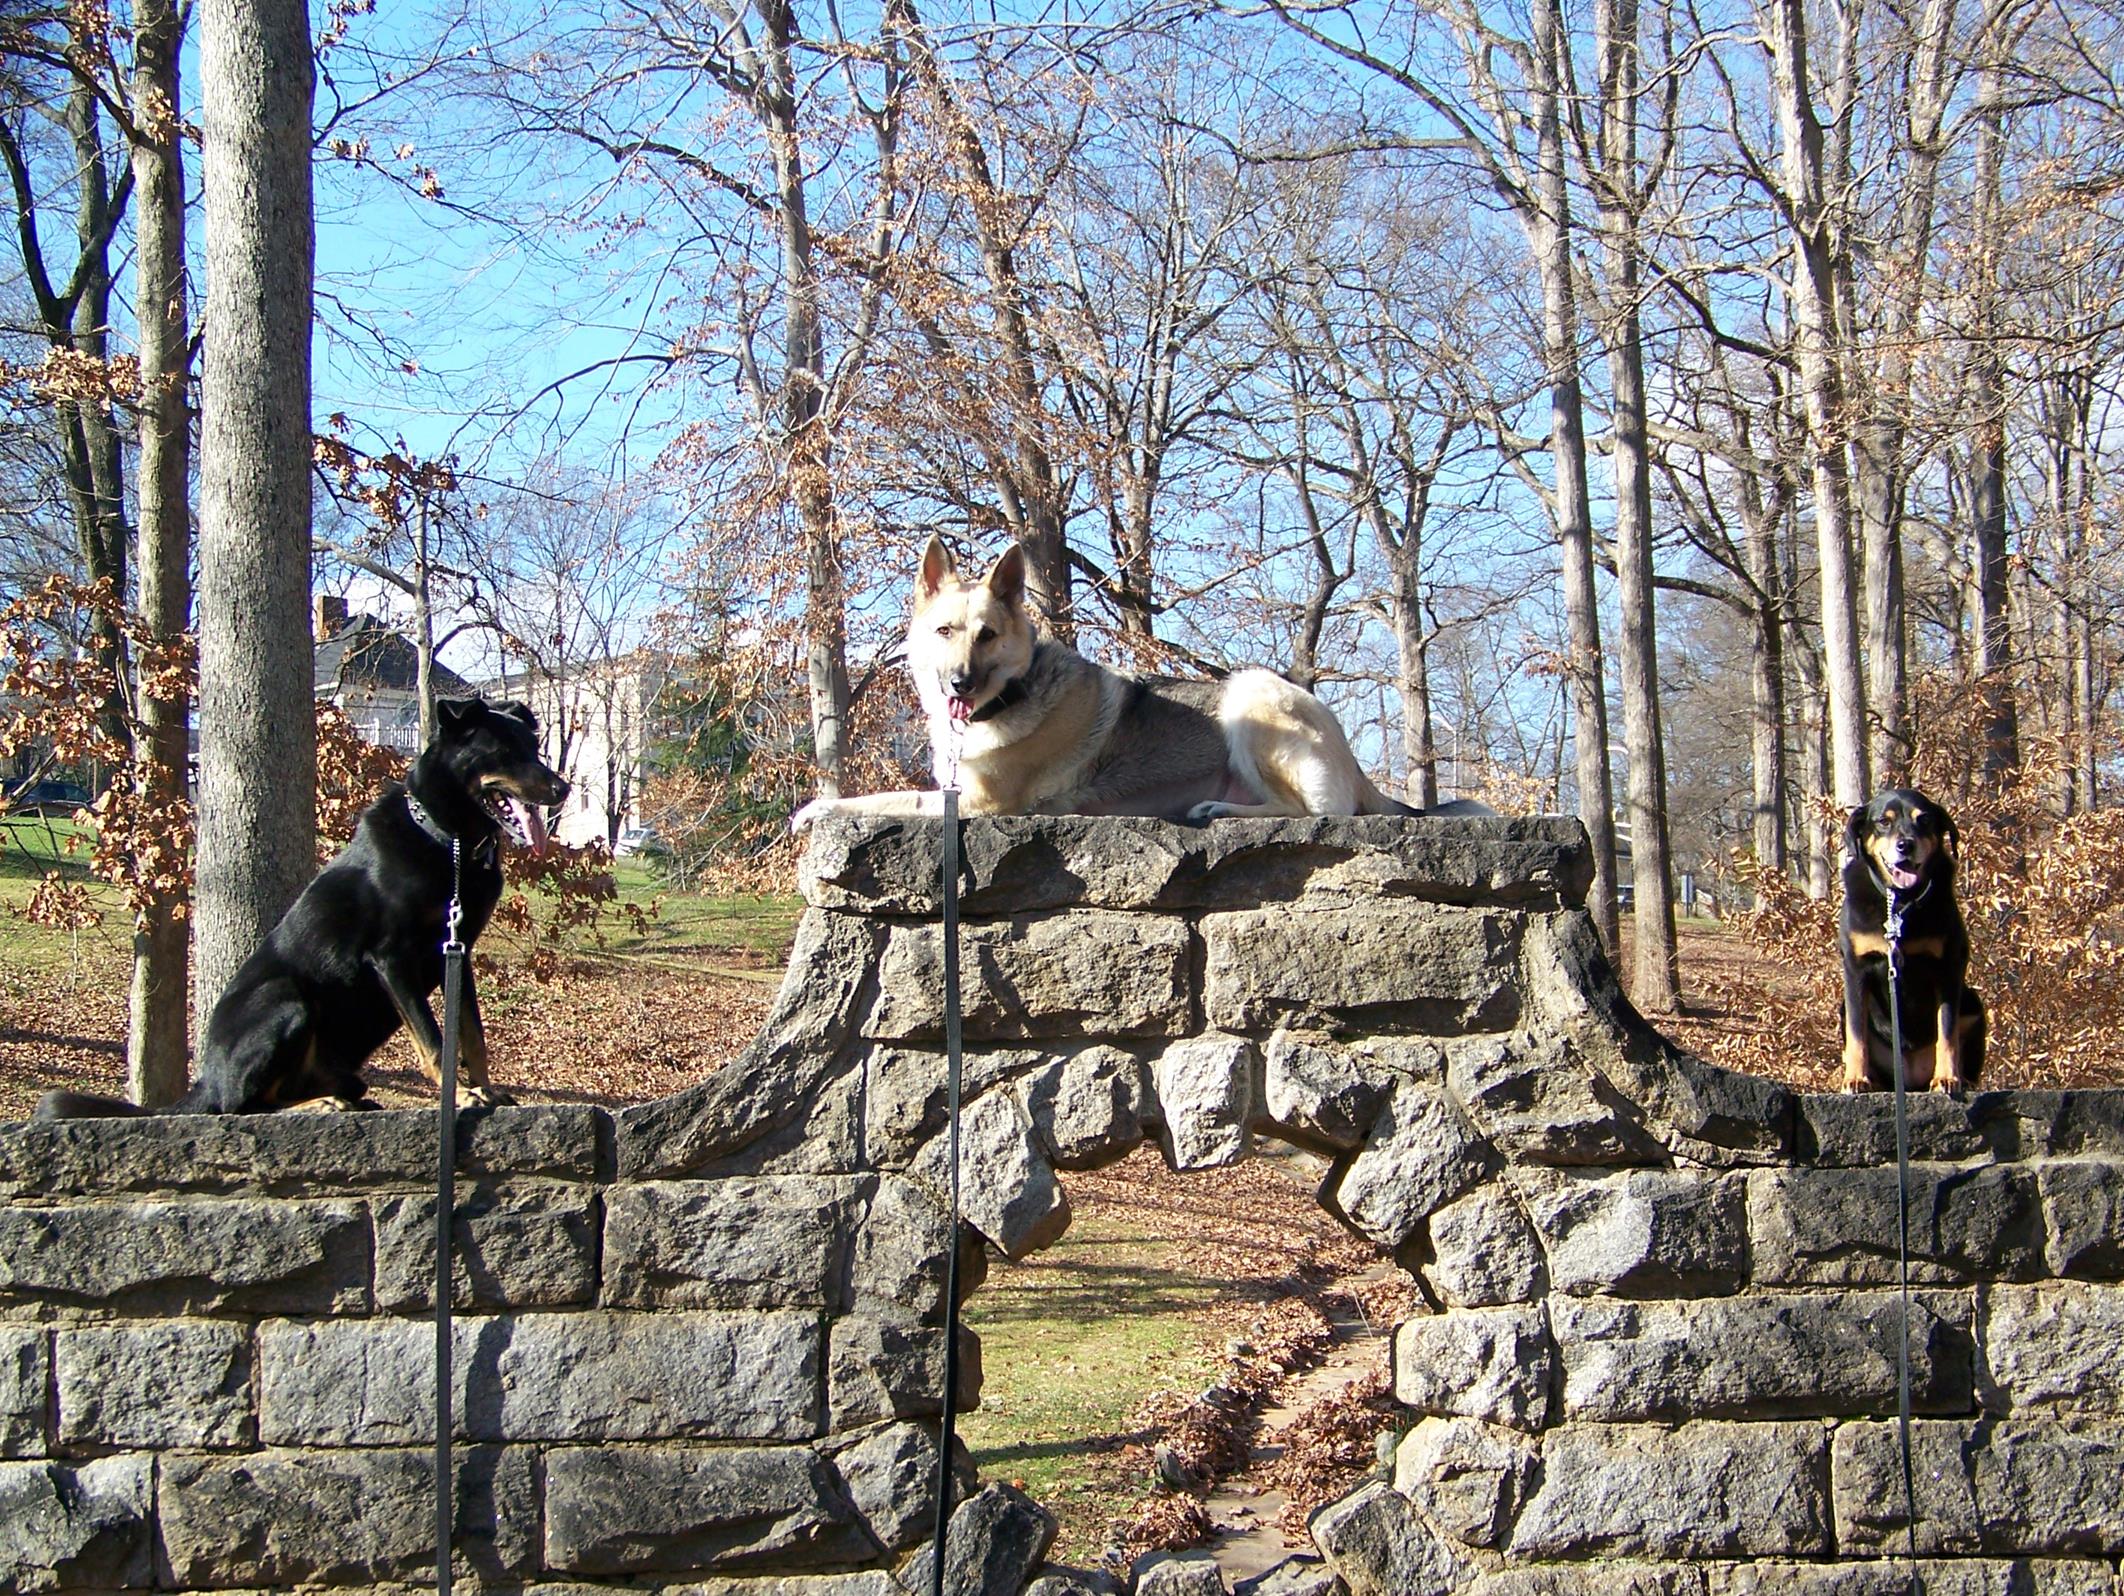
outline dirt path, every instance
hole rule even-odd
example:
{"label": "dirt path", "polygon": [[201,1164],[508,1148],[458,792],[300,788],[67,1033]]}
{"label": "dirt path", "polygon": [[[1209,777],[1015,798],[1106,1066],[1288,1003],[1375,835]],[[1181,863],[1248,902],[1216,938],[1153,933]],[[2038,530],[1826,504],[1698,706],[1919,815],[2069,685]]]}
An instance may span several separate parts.
{"label": "dirt path", "polygon": [[[1335,1338],[1322,1362],[1294,1378],[1258,1414],[1249,1435],[1250,1457],[1246,1467],[1217,1484],[1203,1503],[1217,1530],[1204,1546],[1214,1554],[1228,1587],[1267,1570],[1296,1553],[1313,1550],[1300,1530],[1289,1540],[1277,1521],[1290,1503],[1290,1495],[1275,1479],[1286,1456],[1294,1425],[1344,1393],[1351,1384],[1390,1370],[1392,1325],[1366,1316],[1357,1294],[1332,1297],[1328,1312]],[[1384,1284],[1395,1272],[1384,1262],[1351,1283],[1360,1287]]]}

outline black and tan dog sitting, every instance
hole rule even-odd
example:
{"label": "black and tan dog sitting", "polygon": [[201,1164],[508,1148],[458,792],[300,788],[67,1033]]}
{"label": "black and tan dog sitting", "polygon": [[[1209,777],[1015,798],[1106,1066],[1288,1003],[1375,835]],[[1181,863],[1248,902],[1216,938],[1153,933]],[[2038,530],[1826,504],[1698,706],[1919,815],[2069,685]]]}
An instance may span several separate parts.
{"label": "black and tan dog sitting", "polygon": [[[541,807],[563,801],[570,788],[539,756],[536,719],[523,704],[448,698],[437,703],[436,732],[402,784],[393,784],[363,813],[352,841],[319,872],[230,982],[209,1016],[194,1086],[165,1112],[258,1113],[318,1099],[365,1106],[364,1062],[404,1023],[426,1073],[439,1084],[442,1036],[428,1001],[443,980],[446,914],[453,892],[452,838],[460,850],[461,940],[469,947],[485,926],[503,890],[498,846],[505,828],[536,852],[547,842]],[[465,975],[460,1101],[469,1105],[507,1101],[489,1085],[485,1035],[468,962]],[[55,1090],[39,1102],[37,1119],[135,1115],[144,1111],[121,1100]]]}
{"label": "black and tan dog sitting", "polygon": [[1960,835],[1948,811],[1912,788],[1886,789],[1849,816],[1840,939],[1844,992],[1844,1086],[1848,1092],[1893,1086],[1889,973],[1891,918],[1896,920],[1900,977],[1895,986],[1902,1036],[1905,1086],[1957,1092],[1976,1083],[1985,1057],[1986,1015],[1978,995],[1965,983],[1971,945],[1954,890]]}

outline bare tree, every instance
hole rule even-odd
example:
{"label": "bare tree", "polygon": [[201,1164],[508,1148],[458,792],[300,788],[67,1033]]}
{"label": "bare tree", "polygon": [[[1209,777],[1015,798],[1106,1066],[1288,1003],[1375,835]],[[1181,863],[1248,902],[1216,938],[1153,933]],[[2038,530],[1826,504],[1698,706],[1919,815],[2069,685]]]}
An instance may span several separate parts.
{"label": "bare tree", "polygon": [[[1524,39],[1500,34],[1484,8],[1456,2],[1442,11],[1457,36],[1471,111],[1424,71],[1412,48],[1389,55],[1384,45],[1358,45],[1323,21],[1337,6],[1306,7],[1270,0],[1270,8],[1292,29],[1332,56],[1396,84],[1452,130],[1451,147],[1472,157],[1489,185],[1507,202],[1526,235],[1542,295],[1542,340],[1550,398],[1549,448],[1554,484],[1545,496],[1561,547],[1580,813],[1591,837],[1595,874],[1588,908],[1611,955],[1619,949],[1612,786],[1587,466],[1574,234],[1563,125],[1565,26],[1557,0],[1533,0]],[[1498,73],[1507,67],[1517,75],[1509,85]]]}

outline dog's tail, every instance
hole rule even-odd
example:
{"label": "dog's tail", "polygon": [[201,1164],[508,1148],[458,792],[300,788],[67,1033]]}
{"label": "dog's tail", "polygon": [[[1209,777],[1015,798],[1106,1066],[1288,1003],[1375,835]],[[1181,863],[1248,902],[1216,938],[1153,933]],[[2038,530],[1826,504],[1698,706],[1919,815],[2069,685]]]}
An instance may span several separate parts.
{"label": "dog's tail", "polygon": [[1360,777],[1363,785],[1359,795],[1359,813],[1395,815],[1404,817],[1431,816],[1494,816],[1499,812],[1478,800],[1462,798],[1447,801],[1427,809],[1413,806],[1385,794],[1367,778]]}
{"label": "dog's tail", "polygon": [[65,1090],[51,1090],[40,1099],[31,1116],[33,1123],[90,1118],[142,1117],[155,1112],[122,1099]]}

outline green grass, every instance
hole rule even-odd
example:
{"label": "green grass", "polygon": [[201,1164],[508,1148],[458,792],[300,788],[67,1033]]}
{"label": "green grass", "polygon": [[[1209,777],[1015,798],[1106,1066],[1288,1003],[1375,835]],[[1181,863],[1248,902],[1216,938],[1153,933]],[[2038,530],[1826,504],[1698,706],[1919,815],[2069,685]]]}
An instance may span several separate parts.
{"label": "green grass", "polygon": [[634,858],[616,862],[613,871],[621,899],[646,905],[661,898],[658,914],[649,921],[646,933],[639,936],[626,926],[606,931],[606,947],[620,953],[689,952],[702,949],[721,949],[778,962],[785,957],[804,903],[797,895],[711,895],[669,892],[650,869]]}
{"label": "green grass", "polygon": [[1095,1555],[1108,1539],[1108,1526],[1147,1488],[1147,1479],[1124,1476],[1110,1454],[1125,1435],[1128,1416],[1148,1392],[1166,1385],[1192,1390],[1212,1378],[1216,1359],[1191,1315],[1221,1300],[1229,1283],[1172,1267],[1180,1247],[1151,1237],[1140,1222],[1100,1215],[1079,1217],[1060,1241],[1023,1265],[998,1265],[965,1306],[965,1320],[981,1337],[984,1384],[980,1409],[964,1417],[960,1431],[984,1477],[1018,1481],[1062,1520],[1062,1548],[1072,1557]]}
{"label": "green grass", "polygon": [[[93,960],[99,952],[121,952],[129,947],[131,924],[118,889],[90,877],[88,865],[92,829],[67,820],[20,816],[0,822],[0,965],[17,972],[78,971],[85,956]],[[47,873],[56,870],[66,881],[87,883],[92,901],[104,912],[103,924],[77,934],[34,924],[22,915],[31,895]],[[77,849],[68,853],[66,845],[69,838],[78,839]]]}

